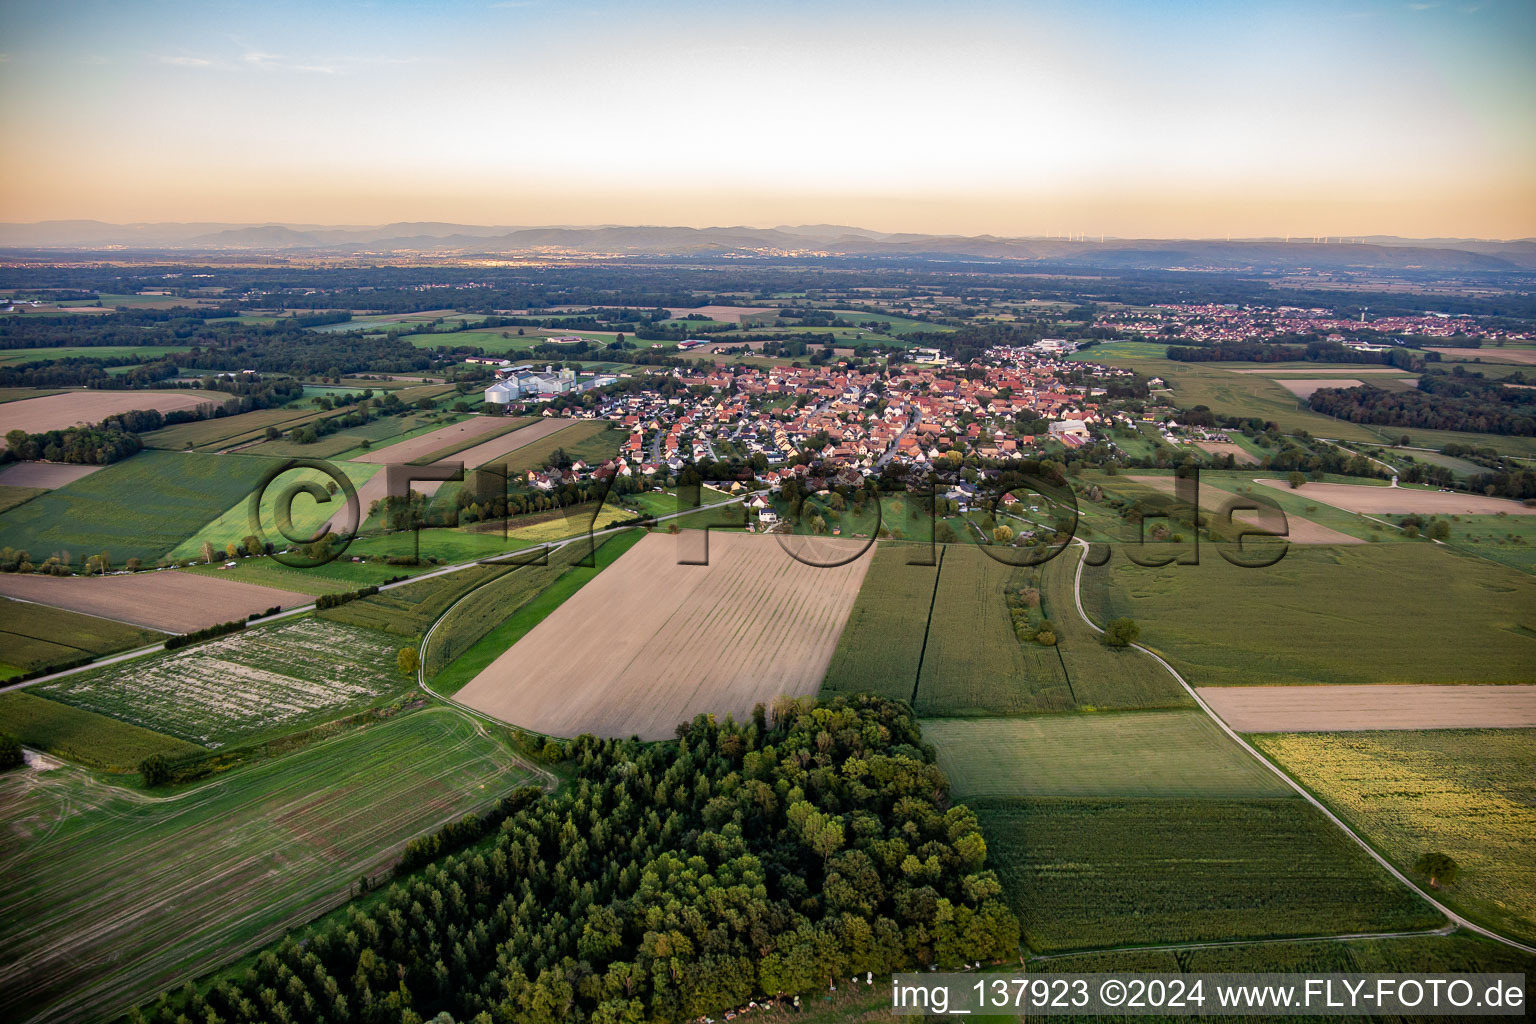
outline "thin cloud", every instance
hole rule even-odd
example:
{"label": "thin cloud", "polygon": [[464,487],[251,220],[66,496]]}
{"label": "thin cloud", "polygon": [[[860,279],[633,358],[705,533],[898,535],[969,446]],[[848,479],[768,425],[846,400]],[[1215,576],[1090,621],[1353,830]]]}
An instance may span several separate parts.
{"label": "thin cloud", "polygon": [[195,68],[210,68],[216,65],[215,61],[205,58],[189,56],[163,55],[156,58],[159,63],[180,67]]}

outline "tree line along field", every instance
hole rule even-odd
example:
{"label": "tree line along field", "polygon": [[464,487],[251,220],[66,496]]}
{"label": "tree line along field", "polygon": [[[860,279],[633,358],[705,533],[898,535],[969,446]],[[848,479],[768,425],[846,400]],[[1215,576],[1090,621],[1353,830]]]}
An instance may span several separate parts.
{"label": "tree line along field", "polygon": [[83,657],[112,653],[164,641],[165,634],[119,622],[39,604],[0,597],[0,680],[9,675],[73,661]]}
{"label": "tree line along field", "polygon": [[1138,567],[1116,554],[1107,566],[1083,569],[1083,606],[1098,623],[1126,615],[1141,624],[1142,642],[1157,649],[1194,685],[1409,682],[1529,682],[1536,678],[1536,638],[1528,610],[1536,607],[1536,579],[1514,569],[1465,557],[1439,546],[1398,544],[1291,548],[1281,562],[1265,568],[1243,569],[1203,553],[1199,566]]}
{"label": "tree line along field", "polygon": [[1455,879],[1435,893],[1445,903],[1499,930],[1529,943],[1536,939],[1536,775],[1536,729],[1487,729],[1330,733],[1264,734],[1250,737],[1253,742],[1344,819],[1401,870],[1414,875],[1417,858],[1430,851],[1447,853],[1460,867]]}
{"label": "tree line along field", "polygon": [[77,562],[104,550],[109,552],[116,566],[133,556],[152,563],[254,491],[263,473],[280,463],[271,459],[143,450],[129,459],[113,464],[0,515],[0,545],[30,552],[38,562],[57,551],[69,551]]}
{"label": "tree line along field", "polygon": [[[1073,710],[1191,706],[1191,700],[1161,667],[1135,650],[1111,650],[1078,618],[1071,596],[1079,549],[1067,549],[1039,567],[1017,567],[1000,563],[972,544],[902,545],[883,542],[876,549],[866,579],[843,630],[823,687],[828,693],[867,691],[910,701],[922,715],[1014,714]],[[1055,629],[1058,644],[1048,647],[1017,636],[1003,592],[1007,587],[1036,589],[1041,611]],[[908,565],[926,559],[936,549],[938,566]]]}
{"label": "tree line along field", "polygon": [[437,707],[370,725],[164,798],[100,785],[80,769],[20,770],[0,775],[0,800],[9,810],[0,838],[0,901],[8,910],[0,919],[0,1017],[21,1023],[49,1019],[108,1019],[316,916],[345,899],[358,876],[390,863],[407,841],[491,802],[527,779],[504,744],[459,711]]}
{"label": "tree line along field", "polygon": [[35,695],[132,723],[210,749],[298,729],[372,704],[411,685],[395,666],[399,642],[383,633],[304,616],[38,685],[30,688]]}

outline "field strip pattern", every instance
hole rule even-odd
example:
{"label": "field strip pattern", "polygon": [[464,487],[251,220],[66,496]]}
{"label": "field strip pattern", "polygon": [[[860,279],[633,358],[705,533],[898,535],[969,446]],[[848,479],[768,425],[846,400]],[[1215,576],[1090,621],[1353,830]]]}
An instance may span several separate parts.
{"label": "field strip pattern", "polygon": [[[1364,544],[1361,539],[1287,512],[1286,517],[1288,532],[1285,537],[1290,543],[1307,544]],[[1254,504],[1243,496],[1211,485],[1202,480],[1199,486],[1200,507],[1222,514],[1235,501],[1241,506]],[[1139,475],[1126,478],[1168,494],[1176,494],[1174,477]],[[1236,521],[1261,529],[1265,528],[1259,514],[1251,511],[1238,511],[1233,514]]]}
{"label": "field strip pattern", "polygon": [[510,753],[457,711],[439,708],[366,728],[160,800],[101,784],[76,768],[12,773],[0,782],[0,800],[13,809],[0,836],[0,904],[7,908],[0,930],[0,1018],[21,1023],[107,1017],[272,938],[338,903],[360,873],[376,870],[411,838],[489,803],[523,775]]}
{"label": "field strip pattern", "polygon": [[1483,728],[1536,728],[1536,685],[1374,684],[1337,684],[1310,686],[1199,687],[1195,692],[1228,724],[1239,732],[1311,732]]}
{"label": "field strip pattern", "polygon": [[491,433],[506,426],[506,421],[500,417],[484,416],[473,418],[437,429],[358,456],[351,461],[382,465],[408,463],[415,459],[435,453],[455,443]]}
{"label": "field strip pattern", "polygon": [[220,623],[244,618],[274,606],[286,608],[309,603],[310,598],[296,592],[188,573],[162,571],[101,578],[64,578],[36,575],[0,574],[0,595],[25,600],[174,633],[188,632]]}
{"label": "field strip pattern", "polygon": [[[815,693],[870,560],[866,556],[835,568],[812,567],[792,558],[770,538],[725,533],[711,538],[709,566],[678,565],[678,538],[652,533],[573,596],[459,692],[460,702],[505,721],[552,735],[594,734],[659,739],[673,737],[677,724],[701,713],[748,715],[754,705],[781,696]],[[863,544],[826,540],[820,545],[830,552],[853,553]]]}

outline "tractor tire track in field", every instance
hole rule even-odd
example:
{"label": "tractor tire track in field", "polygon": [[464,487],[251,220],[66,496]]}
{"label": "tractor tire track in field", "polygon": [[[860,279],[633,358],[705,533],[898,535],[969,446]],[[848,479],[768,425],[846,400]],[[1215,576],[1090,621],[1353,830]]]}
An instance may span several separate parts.
{"label": "tractor tire track in field", "polygon": [[[1536,955],[1536,948],[1471,921],[1446,906],[1417,885],[1308,790],[1250,744],[1224,721],[1169,662],[1149,648],[1133,642],[1130,646],[1152,658],[1174,678],[1203,712],[1232,740],[1321,813],[1391,875],[1430,905],[1456,927],[1462,928],[1528,954]],[[1078,615],[1095,632],[1102,633],[1103,629],[1088,616],[1082,602],[1081,591],[1082,574],[1089,543],[1078,538],[1083,551],[1078,560],[1074,578],[1073,593]],[[1381,935],[1339,936],[1335,938],[1403,937],[1401,932]]]}
{"label": "tractor tire track in field", "polygon": [[921,647],[914,679],[911,700],[912,707],[917,707],[917,697],[928,640],[930,634],[932,621],[942,570],[944,556],[948,545],[940,547],[935,573],[933,590],[924,629],[924,639]]}

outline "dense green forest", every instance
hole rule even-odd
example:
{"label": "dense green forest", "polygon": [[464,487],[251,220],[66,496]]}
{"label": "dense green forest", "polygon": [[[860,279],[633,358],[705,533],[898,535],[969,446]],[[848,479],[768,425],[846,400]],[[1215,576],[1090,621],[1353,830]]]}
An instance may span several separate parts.
{"label": "dense green forest", "polygon": [[1380,425],[1523,436],[1536,436],[1536,402],[1530,391],[1516,389],[1471,375],[1436,374],[1420,377],[1416,390],[1390,391],[1371,385],[1317,390],[1308,401],[1314,410],[1352,422]]}
{"label": "dense green forest", "polygon": [[[1013,957],[1019,941],[1018,923],[1003,902],[974,813],[947,800],[948,786],[906,705],[862,695],[778,704],[771,725],[761,706],[747,724],[699,719],[679,728],[678,740],[654,744],[583,737],[565,744],[576,777],[557,794],[511,800],[493,840],[439,860],[298,942],[289,938],[262,953],[243,977],[165,1000],[145,1011],[150,1021],[409,1022],[446,1011],[456,1019],[538,1024],[679,1022],[724,1012],[757,996],[821,991],[840,976]],[[459,825],[441,846],[479,831]]]}

